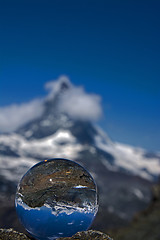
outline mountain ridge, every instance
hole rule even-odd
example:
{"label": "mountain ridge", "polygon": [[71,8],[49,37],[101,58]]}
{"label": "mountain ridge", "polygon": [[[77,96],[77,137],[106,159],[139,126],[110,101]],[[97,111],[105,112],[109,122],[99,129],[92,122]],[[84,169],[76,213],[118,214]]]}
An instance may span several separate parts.
{"label": "mountain ridge", "polygon": [[[118,143],[112,142],[102,130],[90,121],[86,119],[80,119],[72,117],[60,108],[61,97],[68,93],[72,89],[72,85],[63,79],[56,86],[56,90],[49,97],[44,100],[44,111],[42,115],[22,126],[14,132],[0,135],[0,160],[1,166],[0,173],[1,191],[3,196],[12,199],[8,204],[13,208],[13,193],[18,182],[25,172],[37,162],[45,159],[54,158],[66,158],[77,162],[84,166],[91,174],[94,178],[98,186],[100,198],[100,209],[94,224],[101,230],[106,230],[106,226],[110,227],[123,225],[130,221],[136,212],[145,208],[151,199],[151,193],[150,188],[153,182],[157,180],[160,172],[160,153],[151,154],[142,148],[137,148]],[[1,209],[3,212],[4,198],[0,197]],[[14,190],[10,194],[9,189],[9,185],[13,185]],[[5,222],[3,217],[0,222]]]}

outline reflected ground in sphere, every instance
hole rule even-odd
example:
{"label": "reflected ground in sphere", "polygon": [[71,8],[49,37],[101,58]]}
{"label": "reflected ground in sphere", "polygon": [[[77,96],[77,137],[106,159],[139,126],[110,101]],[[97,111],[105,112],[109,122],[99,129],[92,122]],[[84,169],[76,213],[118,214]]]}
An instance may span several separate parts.
{"label": "reflected ground in sphere", "polygon": [[97,202],[97,197],[96,186],[90,174],[80,165],[72,161],[64,159],[52,159],[50,160],[46,160],[35,165],[26,173],[19,184],[16,196],[16,206],[18,215],[22,223],[25,227],[27,231],[31,233],[35,238],[43,240],[44,239],[55,239],[64,236],[71,236],[78,231],[86,230],[92,222],[97,212],[98,207]]}

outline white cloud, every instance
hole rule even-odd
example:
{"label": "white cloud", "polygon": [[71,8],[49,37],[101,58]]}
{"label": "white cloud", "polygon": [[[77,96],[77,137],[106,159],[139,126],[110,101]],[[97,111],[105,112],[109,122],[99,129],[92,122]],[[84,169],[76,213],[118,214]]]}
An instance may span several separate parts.
{"label": "white cloud", "polygon": [[66,113],[71,117],[75,119],[85,120],[89,120],[94,121],[99,119],[102,114],[102,110],[100,100],[101,102],[101,98],[98,95],[86,93],[82,87],[72,87],[61,96],[59,107],[61,111]]}
{"label": "white cloud", "polygon": [[13,131],[28,122],[38,117],[43,113],[44,107],[44,102],[49,100],[55,96],[63,87],[68,86],[68,89],[59,96],[59,106],[58,104],[59,111],[66,113],[74,119],[87,120],[95,121],[101,116],[102,112],[101,103],[100,104],[101,99],[99,95],[91,94],[86,93],[84,89],[80,87],[73,86],[68,77],[64,76],[60,76],[57,80],[48,82],[46,83],[45,88],[50,91],[47,96],[43,99],[36,99],[31,101],[27,103],[17,104],[13,104],[9,106],[4,107],[0,107],[0,132],[8,132]]}
{"label": "white cloud", "polygon": [[16,130],[17,128],[41,115],[43,111],[43,107],[42,100],[38,99],[32,101],[31,102],[19,104],[15,104],[8,106],[4,107],[0,107],[0,131],[3,132],[8,132]]}

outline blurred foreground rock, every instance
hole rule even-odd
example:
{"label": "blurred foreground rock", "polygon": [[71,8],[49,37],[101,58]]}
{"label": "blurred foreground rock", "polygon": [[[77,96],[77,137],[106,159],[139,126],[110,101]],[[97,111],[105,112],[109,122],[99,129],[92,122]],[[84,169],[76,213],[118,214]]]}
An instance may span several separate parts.
{"label": "blurred foreground rock", "polygon": [[[71,237],[59,238],[56,240],[71,240],[75,239],[84,240],[114,240],[107,235],[101,232],[92,230],[88,230],[90,231],[85,231],[76,233],[75,235]],[[0,229],[0,240],[11,240],[15,239],[16,240],[28,240],[31,238],[28,238],[25,234],[17,232],[12,229]]]}
{"label": "blurred foreground rock", "polygon": [[76,239],[79,240],[77,239],[82,240],[103,240],[101,239],[106,240],[114,240],[112,239],[107,235],[101,232],[92,230],[87,230],[89,231],[84,231],[76,233],[76,234],[71,237],[59,238],[56,240],[72,240]]}
{"label": "blurred foreground rock", "polygon": [[12,239],[19,240],[29,240],[29,239],[25,234],[21,233],[18,232],[13,230],[14,229],[0,229],[0,240],[14,240]]}

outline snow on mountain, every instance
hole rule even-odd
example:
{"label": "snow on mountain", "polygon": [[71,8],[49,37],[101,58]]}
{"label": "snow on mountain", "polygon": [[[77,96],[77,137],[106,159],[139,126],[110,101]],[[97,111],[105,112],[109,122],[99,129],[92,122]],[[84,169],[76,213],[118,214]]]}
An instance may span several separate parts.
{"label": "snow on mountain", "polygon": [[104,142],[104,138],[100,135],[96,135],[98,136],[95,136],[95,143],[98,148],[109,153],[113,155],[115,159],[114,165],[110,165],[108,162],[104,161],[101,162],[106,166],[107,170],[108,168],[112,171],[116,171],[124,169],[130,173],[152,181],[158,178],[160,174],[160,153],[158,153],[152,157],[148,158],[146,154],[147,154],[147,151],[141,148],[134,147],[124,144],[119,143],[117,142],[113,144],[107,144]]}
{"label": "snow on mountain", "polygon": [[19,183],[18,182],[26,171],[28,169],[33,166],[33,165],[37,163],[34,158],[25,157],[20,160],[14,157],[10,157],[4,156],[2,158],[1,156],[0,163],[1,164],[0,175],[2,178],[3,176],[5,180],[7,180],[11,181],[15,183]]}
{"label": "snow on mountain", "polygon": [[[55,133],[43,138],[39,139],[28,139],[18,134],[14,133],[10,135],[0,135],[0,152],[1,154],[5,153],[6,148],[6,156],[9,149],[13,156],[19,156],[20,159],[14,161],[14,158],[10,159],[8,155],[6,159],[9,159],[9,164],[4,156],[0,158],[1,164],[1,174],[7,173],[3,168],[9,169],[13,167],[13,166],[17,167],[18,163],[23,166],[24,162],[30,166],[35,163],[34,159],[41,160],[48,158],[58,158],[78,159],[79,152],[84,151],[88,149],[88,145],[79,143],[75,136],[69,130],[65,129],[58,129]],[[153,181],[159,176],[160,172],[160,155],[155,156],[148,158],[145,156],[147,152],[143,149],[137,148],[131,146],[118,143],[113,143],[100,128],[95,127],[97,131],[97,133],[94,138],[95,143],[93,146],[91,151],[94,151],[96,148],[101,150],[105,153],[113,155],[114,161],[112,162],[105,160],[107,159],[100,158],[101,163],[105,166],[107,170],[112,171],[121,171]]]}
{"label": "snow on mountain", "polygon": [[21,176],[25,173],[26,169],[32,166],[39,160],[47,158],[54,158],[56,157],[73,159],[76,158],[78,151],[80,151],[82,147],[81,145],[77,143],[75,138],[69,131],[59,130],[55,134],[41,139],[37,139],[29,140],[22,136],[18,134],[14,133],[10,135],[0,135],[0,163],[1,167],[0,172],[1,176],[3,176],[7,179],[13,180],[17,182]]}

